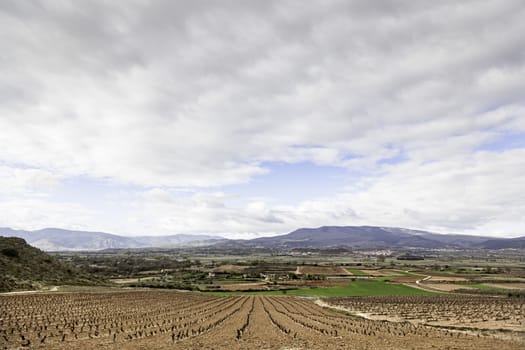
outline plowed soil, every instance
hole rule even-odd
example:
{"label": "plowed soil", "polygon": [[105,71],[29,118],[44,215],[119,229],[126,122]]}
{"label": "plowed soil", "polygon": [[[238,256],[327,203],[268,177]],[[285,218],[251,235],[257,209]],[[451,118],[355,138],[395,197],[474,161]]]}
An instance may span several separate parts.
{"label": "plowed soil", "polygon": [[423,324],[431,326],[441,326],[459,329],[500,331],[507,335],[511,332],[517,332],[516,336],[525,339],[525,303],[519,298],[505,298],[449,295],[443,296],[389,296],[367,297],[333,298],[324,301],[330,305],[356,314],[360,314],[370,319],[402,322],[406,321],[416,324]]}
{"label": "plowed soil", "polygon": [[368,320],[350,316],[322,308],[307,300],[284,296],[229,296],[225,297],[186,293],[155,291],[132,292],[13,295],[0,297],[0,349],[38,348],[61,349],[320,349],[475,349],[523,349],[522,343],[485,337],[479,337],[404,323],[396,323]]}

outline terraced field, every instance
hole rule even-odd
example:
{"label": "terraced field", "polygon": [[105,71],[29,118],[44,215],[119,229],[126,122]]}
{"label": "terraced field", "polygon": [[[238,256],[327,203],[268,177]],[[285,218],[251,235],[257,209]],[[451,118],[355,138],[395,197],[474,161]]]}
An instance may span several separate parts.
{"label": "terraced field", "polygon": [[42,294],[0,296],[0,349],[36,348],[65,349],[310,349],[369,349],[373,348],[408,349],[452,348],[457,349],[523,349],[523,344],[507,340],[474,336],[405,323],[396,323],[363,319],[321,308],[308,300],[287,296],[265,296],[261,295],[221,296],[161,291],[135,291],[131,292]]}

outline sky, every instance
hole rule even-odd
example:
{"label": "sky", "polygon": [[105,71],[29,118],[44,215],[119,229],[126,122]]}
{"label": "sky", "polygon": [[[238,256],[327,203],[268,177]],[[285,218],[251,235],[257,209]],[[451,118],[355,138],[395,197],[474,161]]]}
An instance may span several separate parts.
{"label": "sky", "polygon": [[314,1],[144,1],[31,1],[5,0],[0,2],[0,226],[31,230],[48,227],[109,232],[126,235],[158,235],[184,233],[214,234],[234,238],[249,238],[286,233],[298,228],[331,225],[364,225],[402,227],[440,232],[512,237],[525,235],[525,10],[522,0],[450,1]]}

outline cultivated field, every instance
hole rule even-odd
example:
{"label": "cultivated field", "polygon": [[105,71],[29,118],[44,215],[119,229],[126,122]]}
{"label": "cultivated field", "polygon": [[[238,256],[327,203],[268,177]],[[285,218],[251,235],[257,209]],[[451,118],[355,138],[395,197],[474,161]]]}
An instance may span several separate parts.
{"label": "cultivated field", "polygon": [[346,276],[351,275],[346,269],[340,266],[298,266],[296,270],[296,274],[301,275],[301,274],[320,275],[330,275],[335,276],[339,275]]}
{"label": "cultivated field", "polygon": [[504,330],[525,332],[525,302],[520,298],[477,297],[473,296],[444,295],[440,296],[391,296],[369,297],[333,298],[329,300],[329,304],[335,306],[343,308],[348,311],[365,316],[371,319],[397,321],[410,321],[411,323],[450,327],[492,330]]}
{"label": "cultivated field", "polygon": [[[480,337],[408,323],[396,323],[370,320],[350,316],[322,308],[305,299],[286,296],[221,296],[163,291],[134,291],[129,292],[95,293],[62,293],[0,296],[0,344],[2,349],[34,348],[67,349],[295,349],[430,349],[523,349],[523,343],[489,337]],[[523,306],[513,305],[506,311],[523,316]],[[391,305],[396,305],[398,299],[387,299]]]}

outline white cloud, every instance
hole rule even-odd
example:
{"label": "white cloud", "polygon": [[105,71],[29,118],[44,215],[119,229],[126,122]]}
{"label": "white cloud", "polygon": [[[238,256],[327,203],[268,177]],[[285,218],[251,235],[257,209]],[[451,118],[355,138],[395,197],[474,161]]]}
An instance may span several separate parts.
{"label": "white cloud", "polygon": [[521,148],[500,153],[480,151],[471,156],[459,156],[428,163],[409,161],[401,164],[387,165],[380,176],[364,179],[365,183],[348,189],[335,197],[318,198],[291,205],[269,206],[265,200],[258,199],[239,205],[228,203],[231,197],[224,193],[200,193],[179,198],[173,197],[168,202],[162,198],[152,198],[148,201],[137,203],[136,214],[140,221],[152,221],[152,217],[158,218],[162,224],[152,224],[158,230],[161,226],[165,233],[186,231],[220,233],[230,237],[248,233],[264,235],[288,232],[298,227],[315,227],[325,225],[364,225],[372,223],[378,225],[416,228],[448,233],[476,233],[484,235],[496,234],[510,236],[521,234],[525,228],[525,221],[522,214],[525,210],[525,200],[522,194],[525,189],[525,180],[522,175],[525,171],[525,151]]}
{"label": "white cloud", "polygon": [[96,216],[93,211],[88,210],[78,203],[64,202],[52,202],[48,200],[37,198],[22,198],[18,199],[10,199],[0,201],[0,221],[3,227],[10,227],[20,229],[39,229],[47,227],[61,227],[70,229],[87,230],[100,229],[95,220]]}
{"label": "white cloud", "polygon": [[[510,161],[520,153],[474,153],[479,147],[512,132],[524,132],[525,47],[525,9],[520,0],[496,1],[446,1],[422,4],[403,0],[388,5],[357,1],[317,1],[308,6],[296,1],[240,2],[153,2],[131,1],[110,3],[90,1],[75,6],[61,2],[30,3],[13,1],[0,4],[0,131],[0,162],[17,166],[0,168],[0,195],[50,193],[62,180],[79,175],[152,189],[140,198],[152,219],[141,218],[152,231],[203,229],[216,232],[279,232],[297,226],[361,221],[460,229],[490,227],[490,222],[521,222],[516,213],[523,209],[508,189],[501,189],[500,182],[522,186],[514,177],[519,165]],[[371,188],[358,195],[360,205],[352,204],[356,194],[340,196],[344,209],[328,205],[335,199],[315,199],[289,208],[256,202],[245,206],[218,205],[219,199],[169,195],[177,187],[203,193],[230,184],[248,183],[255,177],[269,173],[265,162],[310,163],[343,167],[371,177],[363,180]],[[461,169],[467,164],[482,167],[483,162],[504,163],[509,169],[496,176],[493,172],[475,189],[462,194],[450,172],[435,168]],[[385,168],[383,160],[398,157],[404,162]],[[441,198],[446,194],[462,200],[458,204]],[[476,179],[477,173],[466,172],[458,178]],[[412,191],[427,199],[422,207]]]}
{"label": "white cloud", "polygon": [[[467,233],[519,235],[525,230],[525,222],[522,214],[525,210],[525,200],[522,194],[525,189],[525,181],[521,175],[525,170],[525,153],[522,148],[501,153],[489,152],[478,152],[471,156],[451,156],[435,162],[425,163],[410,161],[386,167],[381,176],[367,180],[365,186],[361,186],[339,196],[318,202],[317,205],[325,208],[326,212],[333,213],[349,208],[355,212],[356,218],[347,217],[347,224],[352,223],[366,224],[372,222],[379,225],[409,227],[446,232],[460,232]],[[512,225],[504,224],[511,221]]]}
{"label": "white cloud", "polygon": [[45,192],[56,188],[60,182],[60,176],[52,172],[40,169],[30,168],[21,168],[6,166],[0,166],[0,193],[11,194],[15,193],[19,194],[39,192]]}

